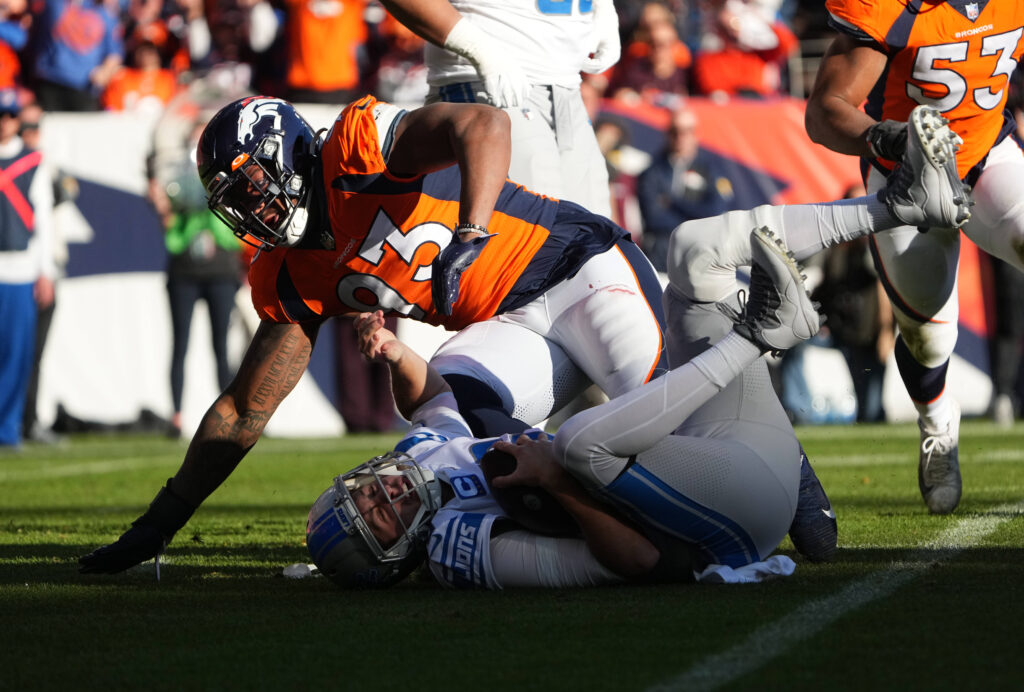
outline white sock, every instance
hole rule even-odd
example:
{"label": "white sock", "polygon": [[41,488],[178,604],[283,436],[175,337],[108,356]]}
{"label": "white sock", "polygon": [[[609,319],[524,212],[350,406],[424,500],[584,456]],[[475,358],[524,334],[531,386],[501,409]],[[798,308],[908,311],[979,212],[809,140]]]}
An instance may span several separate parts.
{"label": "white sock", "polygon": [[672,370],[665,375],[600,405],[575,414],[560,427],[555,438],[556,455],[563,460],[580,457],[586,460],[593,456],[627,458],[651,447],[673,431],[696,410],[710,400],[749,365],[756,361],[762,354],[759,348],[731,330],[723,339],[690,361]]}
{"label": "white sock", "polygon": [[757,360],[762,354],[761,349],[732,330],[725,337],[709,349],[698,355],[690,361],[707,379],[721,391],[748,366]]}
{"label": "white sock", "polygon": [[952,420],[954,413],[951,397],[944,388],[942,393],[932,401],[925,403],[914,402],[914,405],[925,428],[929,431],[941,432],[947,430]]}
{"label": "white sock", "polygon": [[826,203],[798,205],[789,205],[782,207],[782,222],[780,231],[786,244],[799,262],[823,250],[878,231],[890,229],[902,224],[893,219],[884,203],[879,200],[877,193],[863,197]]}

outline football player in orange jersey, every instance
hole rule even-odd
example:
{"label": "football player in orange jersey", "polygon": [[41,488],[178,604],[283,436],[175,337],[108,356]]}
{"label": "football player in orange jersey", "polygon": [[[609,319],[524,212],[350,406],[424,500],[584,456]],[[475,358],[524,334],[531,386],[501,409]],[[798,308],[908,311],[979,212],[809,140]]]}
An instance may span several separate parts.
{"label": "football player in orange jersey", "polygon": [[[971,185],[976,206],[962,231],[982,249],[1024,270],[1024,152],[1005,110],[1009,78],[1024,51],[1024,3],[981,0],[975,2],[927,0],[827,0],[831,23],[840,33],[823,59],[806,111],[806,128],[812,139],[836,151],[862,157],[869,192],[880,189],[893,163],[902,157],[907,135],[906,119],[917,104],[933,105],[949,122],[949,127],[962,139],[956,175]],[[871,236],[871,250],[900,327],[895,356],[906,388],[919,413],[920,430],[919,487],[932,513],[950,513],[958,505],[962,489],[958,460],[959,405],[945,388],[948,364],[957,336],[958,307],[956,281],[960,232],[953,228],[920,229],[907,226]]]}
{"label": "football player in orange jersey", "polygon": [[505,179],[510,153],[508,115],[488,105],[438,103],[409,112],[367,96],[345,108],[324,138],[315,133],[288,102],[252,96],[226,106],[208,124],[198,145],[197,162],[212,208],[242,239],[261,248],[250,267],[253,303],[262,320],[236,376],[205,415],[178,471],[119,541],[82,558],[82,572],[118,572],[159,554],[200,503],[224,481],[260,436],[270,416],[305,371],[320,323],[332,316],[378,310],[461,330],[438,351],[431,363],[446,378],[473,433],[482,436],[521,431],[541,421],[593,381],[613,397],[639,387],[663,369],[661,286],[651,265],[622,229],[574,204],[535,194]]}

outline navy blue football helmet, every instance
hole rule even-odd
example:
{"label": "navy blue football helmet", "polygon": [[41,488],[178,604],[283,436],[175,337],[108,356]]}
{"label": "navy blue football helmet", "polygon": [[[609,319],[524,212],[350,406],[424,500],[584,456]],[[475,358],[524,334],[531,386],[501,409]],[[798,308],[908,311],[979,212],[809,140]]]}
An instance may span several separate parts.
{"label": "navy blue football helmet", "polygon": [[279,245],[291,246],[300,241],[305,231],[314,166],[319,146],[318,135],[291,104],[281,99],[257,96],[238,100],[221,109],[208,123],[200,138],[197,153],[197,166],[200,178],[209,195],[209,208],[244,241],[263,250],[270,250]]}

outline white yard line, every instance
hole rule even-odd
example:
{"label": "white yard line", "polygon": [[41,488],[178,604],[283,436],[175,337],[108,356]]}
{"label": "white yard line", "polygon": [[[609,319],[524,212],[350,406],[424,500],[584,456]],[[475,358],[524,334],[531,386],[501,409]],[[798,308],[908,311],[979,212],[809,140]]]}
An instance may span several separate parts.
{"label": "white yard line", "polygon": [[[918,461],[917,450],[912,449],[906,453],[863,454],[849,455],[845,454],[825,455],[813,455],[808,458],[814,468],[823,467],[839,467],[869,465],[899,465],[906,464],[915,467]],[[961,446],[960,463],[1011,463],[1024,461],[1024,449],[1007,449],[973,452],[965,452]]]}
{"label": "white yard line", "polygon": [[23,470],[16,470],[0,471],[0,482],[23,481],[32,481],[63,477],[96,475],[154,466],[159,463],[151,457],[138,457],[107,461],[100,461],[48,466]]}
{"label": "white yard line", "polygon": [[802,641],[816,634],[846,614],[873,601],[884,598],[934,565],[948,560],[964,550],[978,545],[1003,524],[1024,513],[1024,501],[994,507],[985,514],[965,517],[930,542],[910,552],[906,558],[849,585],[834,595],[810,602],[781,619],[755,630],[744,642],[721,653],[707,657],[679,676],[649,688],[650,692],[713,690],[736,680],[786,653]]}

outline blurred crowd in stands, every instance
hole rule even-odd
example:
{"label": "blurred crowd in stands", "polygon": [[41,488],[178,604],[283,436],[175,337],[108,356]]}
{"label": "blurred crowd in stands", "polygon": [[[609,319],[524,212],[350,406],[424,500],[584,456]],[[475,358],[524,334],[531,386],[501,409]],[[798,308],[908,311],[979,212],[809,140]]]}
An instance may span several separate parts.
{"label": "blurred crowd in stands", "polygon": [[[396,21],[375,0],[1,0],[0,5],[0,88],[19,87],[24,101],[38,100],[43,109],[64,111],[157,109],[192,79],[213,73],[256,92],[279,95],[296,102],[342,103],[366,91],[395,102],[415,102],[423,97],[422,40]],[[789,0],[670,0],[662,2],[617,1],[623,49],[622,61],[604,74],[587,77],[590,95],[647,101],[666,105],[685,95],[761,97],[791,91],[789,58],[798,52],[799,39],[827,34],[821,4]]]}

